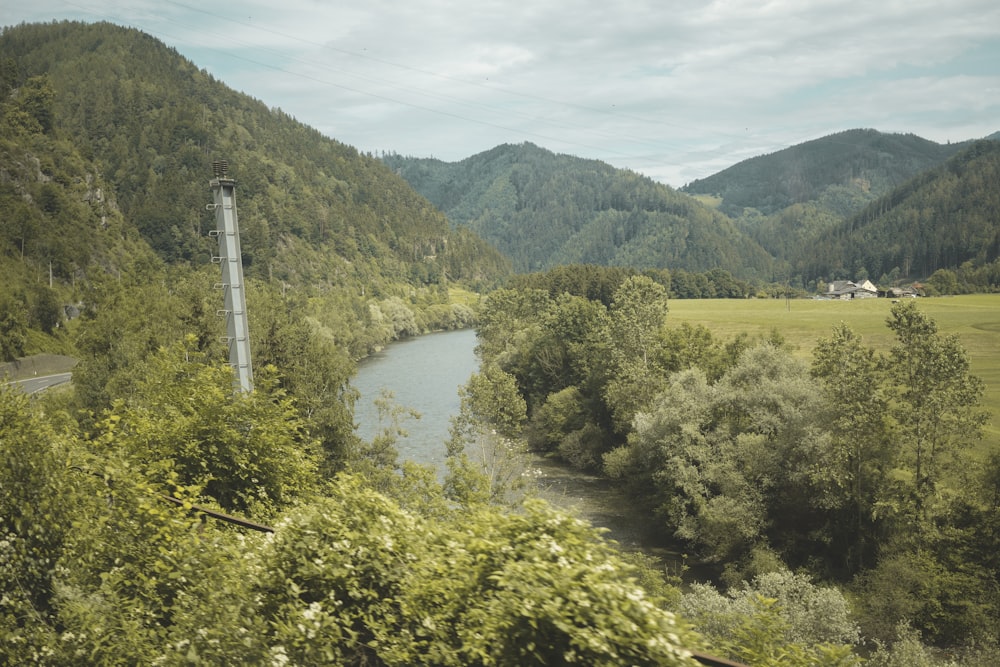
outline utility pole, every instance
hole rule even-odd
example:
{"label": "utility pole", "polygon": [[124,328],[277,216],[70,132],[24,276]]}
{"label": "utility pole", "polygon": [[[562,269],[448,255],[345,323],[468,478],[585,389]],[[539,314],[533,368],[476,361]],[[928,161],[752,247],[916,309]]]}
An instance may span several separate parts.
{"label": "utility pole", "polygon": [[216,229],[210,232],[210,236],[218,237],[219,254],[211,259],[221,266],[222,282],[215,285],[224,293],[224,309],[216,312],[220,316],[225,317],[227,324],[227,336],[223,339],[229,347],[229,362],[235,372],[234,389],[246,393],[253,390],[253,382],[248,323],[238,224],[234,193],[235,181],[228,176],[228,162],[219,160],[212,163],[214,177],[209,183],[214,195],[214,202],[206,207],[216,213]]}

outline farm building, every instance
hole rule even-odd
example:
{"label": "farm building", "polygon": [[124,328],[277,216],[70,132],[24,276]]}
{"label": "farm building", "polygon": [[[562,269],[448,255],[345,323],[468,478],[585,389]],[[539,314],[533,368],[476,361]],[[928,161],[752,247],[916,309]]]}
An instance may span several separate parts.
{"label": "farm building", "polygon": [[828,284],[826,293],[823,295],[827,298],[834,299],[849,300],[859,298],[874,298],[878,296],[878,291],[876,287],[871,281],[867,279],[858,283],[851,281],[833,281]]}

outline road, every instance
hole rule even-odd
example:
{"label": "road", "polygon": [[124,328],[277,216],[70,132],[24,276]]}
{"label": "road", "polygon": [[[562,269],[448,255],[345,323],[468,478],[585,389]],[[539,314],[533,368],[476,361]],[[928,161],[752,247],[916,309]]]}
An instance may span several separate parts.
{"label": "road", "polygon": [[29,378],[16,381],[9,383],[18,387],[26,393],[33,394],[57,385],[71,381],[72,373],[68,372],[56,374]]}

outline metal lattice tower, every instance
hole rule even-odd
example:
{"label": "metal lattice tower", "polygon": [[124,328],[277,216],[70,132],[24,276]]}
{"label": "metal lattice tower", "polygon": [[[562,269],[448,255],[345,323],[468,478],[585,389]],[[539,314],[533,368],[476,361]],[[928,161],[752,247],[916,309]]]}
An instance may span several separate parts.
{"label": "metal lattice tower", "polygon": [[227,321],[227,334],[224,340],[228,345],[230,364],[234,369],[236,376],[234,386],[238,391],[249,392],[253,390],[253,383],[248,324],[238,224],[234,193],[235,181],[228,176],[228,165],[226,161],[215,161],[212,166],[215,177],[209,182],[214,195],[214,203],[207,206],[216,212],[216,229],[209,234],[218,238],[219,254],[212,259],[221,265],[222,282],[215,285],[224,292],[224,309],[217,312]]}

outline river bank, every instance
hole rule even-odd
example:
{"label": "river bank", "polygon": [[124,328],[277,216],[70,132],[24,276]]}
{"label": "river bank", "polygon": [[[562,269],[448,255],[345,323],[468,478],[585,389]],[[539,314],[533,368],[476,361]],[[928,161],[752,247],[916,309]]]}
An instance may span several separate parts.
{"label": "river bank", "polygon": [[534,479],[536,495],[560,510],[566,511],[600,529],[605,530],[605,537],[617,543],[624,551],[639,552],[659,560],[670,574],[690,580],[711,578],[710,567],[688,569],[695,564],[688,562],[683,552],[671,547],[657,532],[658,525],[653,518],[637,509],[635,504],[621,488],[606,478],[577,470],[566,463],[536,454],[528,454],[531,468],[536,472]]}
{"label": "river bank", "polygon": [[537,471],[534,477],[535,493],[550,504],[573,514],[597,527],[607,530],[607,537],[614,540],[627,549],[645,548],[648,544],[650,528],[648,521],[631,510],[631,505],[626,495],[608,479],[577,470],[562,462],[534,454],[528,454],[532,471]]}

